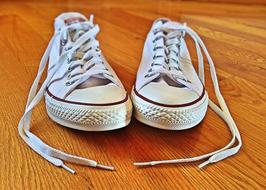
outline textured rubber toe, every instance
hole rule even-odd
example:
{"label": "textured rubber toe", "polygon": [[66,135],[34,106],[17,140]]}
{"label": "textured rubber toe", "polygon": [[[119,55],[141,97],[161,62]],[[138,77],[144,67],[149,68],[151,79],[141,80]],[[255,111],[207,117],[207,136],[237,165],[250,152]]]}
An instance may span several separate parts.
{"label": "textured rubber toe", "polygon": [[132,90],[131,96],[134,107],[134,114],[137,120],[148,125],[152,127],[169,130],[182,130],[191,128],[195,126],[201,122],[205,115],[207,110],[208,104],[208,96],[206,92],[204,94],[199,100],[191,104],[183,106],[177,107],[173,107],[158,105],[146,100],[139,96]]}
{"label": "textured rubber toe", "polygon": [[105,131],[117,129],[124,127],[128,125],[131,119],[132,109],[132,105],[129,97],[122,101],[108,105],[109,104],[93,105],[79,104],[67,101],[61,101],[47,94],[46,94],[45,98],[46,102],[46,108],[49,116],[52,120],[61,125],[71,128],[86,131]]}

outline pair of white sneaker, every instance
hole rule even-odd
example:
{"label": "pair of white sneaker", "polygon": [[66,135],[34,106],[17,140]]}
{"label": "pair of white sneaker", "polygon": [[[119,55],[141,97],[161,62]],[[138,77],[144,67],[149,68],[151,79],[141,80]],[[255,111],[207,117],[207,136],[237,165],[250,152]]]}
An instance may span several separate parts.
{"label": "pair of white sneaker", "polygon": [[[55,32],[42,58],[38,72],[30,91],[25,111],[19,123],[19,134],[30,147],[48,161],[73,173],[75,171],[64,165],[63,161],[89,166],[113,170],[113,167],[101,165],[94,161],[68,154],[53,148],[46,144],[36,136],[30,132],[30,120],[33,109],[45,95],[46,106],[49,117],[56,122],[64,126],[85,131],[103,131],[121,128],[129,124],[132,112],[132,106],[130,98],[117,76],[105,59],[100,49],[96,36],[99,31],[98,25],[93,24],[93,15],[89,20],[84,16],[78,13],[64,13],[55,18]],[[190,28],[185,25],[165,19],[159,19],[154,22],[145,42],[141,63],[137,75],[136,82],[132,90],[131,96],[134,107],[135,117],[140,121],[150,126],[170,130],[180,130],[190,128],[198,124],[205,116],[208,105],[227,123],[232,133],[232,139],[228,145],[216,151],[198,157],[147,162],[139,162],[134,164],[141,166],[171,163],[191,162],[206,159],[206,161],[200,165],[200,169],[207,164],[219,161],[238,152],[242,144],[239,132],[231,116],[219,89],[218,82],[213,62],[204,44],[198,35]],[[204,85],[204,67],[202,49],[208,61],[215,91],[220,107],[209,100]],[[194,40],[198,57],[198,76],[193,66],[184,37],[186,33]],[[37,92],[38,84],[49,59],[47,77]],[[235,141],[239,142],[234,146]]]}

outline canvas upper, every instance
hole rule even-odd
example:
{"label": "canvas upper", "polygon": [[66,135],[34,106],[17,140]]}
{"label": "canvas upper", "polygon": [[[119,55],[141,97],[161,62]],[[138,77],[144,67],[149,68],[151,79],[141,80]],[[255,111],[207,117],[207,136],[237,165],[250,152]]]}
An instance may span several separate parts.
{"label": "canvas upper", "polygon": [[[169,29],[166,31],[157,31],[161,29],[169,27],[173,22],[166,19],[158,19],[153,24],[147,36],[144,46],[141,62],[137,73],[137,77],[135,85],[135,89],[137,93],[153,102],[168,105],[178,105],[187,104],[196,100],[204,94],[204,88],[192,64],[185,40],[184,41],[185,34],[174,30]],[[179,23],[173,23],[176,25],[182,25]],[[172,49],[168,46],[174,46]]]}
{"label": "canvas upper", "polygon": [[[86,17],[79,13],[64,13],[55,18],[55,31],[63,34],[56,36],[54,45],[51,50],[49,64],[49,70],[53,69],[54,64],[58,61],[59,57],[71,48],[74,43],[81,38],[88,32],[92,31],[91,42],[94,43],[93,48],[88,50],[88,48],[82,46],[73,52],[68,54],[60,67],[52,78],[48,86],[47,91],[54,96],[60,99],[75,102],[102,104],[118,102],[126,98],[127,94],[122,84],[113,70],[104,57],[99,47],[99,43],[96,38],[96,36],[99,31],[99,25],[94,25],[92,20],[88,20]],[[91,53],[87,57],[86,55],[87,51]],[[75,65],[75,62],[80,62],[80,64]]]}

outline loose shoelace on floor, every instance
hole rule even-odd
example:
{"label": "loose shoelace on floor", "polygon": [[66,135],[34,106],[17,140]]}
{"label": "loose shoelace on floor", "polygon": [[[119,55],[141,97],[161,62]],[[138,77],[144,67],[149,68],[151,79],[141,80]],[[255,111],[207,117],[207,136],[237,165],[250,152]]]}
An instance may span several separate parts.
{"label": "loose shoelace on floor", "polygon": [[[197,52],[198,60],[198,67],[199,77],[203,84],[205,84],[204,75],[204,63],[202,53],[202,49],[205,54],[209,64],[210,68],[210,72],[214,87],[215,93],[219,103],[219,107],[209,99],[209,106],[226,122],[229,127],[232,134],[232,139],[225,147],[213,152],[199,156],[194,157],[190,158],[179,159],[167,160],[156,161],[144,162],[135,162],[134,165],[139,166],[145,166],[161,164],[180,163],[192,162],[207,159],[206,161],[199,165],[199,169],[211,163],[214,163],[220,161],[237,153],[242,145],[241,137],[238,129],[230,113],[223,97],[221,94],[218,83],[218,81],[214,64],[208,52],[206,47],[201,39],[196,32],[187,26],[176,23],[164,24],[164,25],[157,30],[161,31],[166,31],[173,30],[177,33],[181,34],[185,32],[189,34],[192,39],[194,40]],[[152,68],[150,71],[150,76],[154,73],[158,72],[170,74],[177,76],[179,80],[176,80],[182,84],[183,84],[189,88],[194,88],[194,86],[189,86],[189,83],[185,82],[185,78],[178,68],[174,70],[168,70],[165,65],[163,65],[161,61],[160,63],[155,64],[156,68]],[[168,51],[176,52],[179,50],[175,49],[169,50],[166,45],[159,45]],[[172,45],[179,42],[174,39],[170,39]],[[237,139],[238,143],[236,146],[232,147],[235,143]],[[166,58],[164,54],[159,56],[160,57]],[[170,58],[178,57],[177,56],[171,57]],[[155,41],[159,39],[157,38]]]}
{"label": "loose shoelace on floor", "polygon": [[[40,101],[44,95],[46,88],[54,75],[60,68],[67,58],[70,62],[71,74],[73,76],[67,86],[78,80],[81,82],[90,76],[98,74],[104,74],[111,77],[110,73],[106,69],[103,65],[98,46],[99,44],[95,37],[99,30],[98,25],[93,25],[92,21],[93,17],[91,17],[90,22],[83,22],[82,25],[91,27],[91,29],[86,31],[82,31],[82,35],[78,34],[73,37],[74,41],[67,44],[65,50],[61,55],[59,59],[54,66],[51,67],[45,80],[37,93],[38,84],[42,75],[42,74],[46,67],[51,49],[57,36],[64,36],[65,32],[71,28],[75,28],[77,31],[81,28],[79,23],[67,26],[59,31],[56,31],[49,44],[41,60],[37,75],[30,90],[24,114],[20,120],[18,127],[19,133],[22,138],[31,148],[45,159],[56,166],[61,167],[72,173],[75,173],[75,171],[66,166],[63,161],[89,166],[112,170],[115,168],[99,164],[95,161],[69,154],[68,154],[49,146],[34,134],[30,132],[30,122],[33,109]],[[82,50],[84,53],[82,59],[71,61],[76,50]],[[81,64],[84,68],[80,69]]]}

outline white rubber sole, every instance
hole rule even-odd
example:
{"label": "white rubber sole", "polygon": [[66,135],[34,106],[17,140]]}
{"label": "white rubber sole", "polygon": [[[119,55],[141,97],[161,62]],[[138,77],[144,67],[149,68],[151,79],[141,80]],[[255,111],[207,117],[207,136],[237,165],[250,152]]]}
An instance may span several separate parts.
{"label": "white rubber sole", "polygon": [[134,114],[136,119],[143,123],[148,125],[152,127],[168,130],[183,130],[191,128],[195,126],[201,122],[205,116],[208,106],[208,96],[206,91],[202,99],[196,103],[192,105],[183,107],[166,107],[153,104],[144,100],[136,95],[132,89],[131,97],[134,107]]}
{"label": "white rubber sole", "polygon": [[48,95],[45,96],[46,107],[48,115],[52,120],[61,125],[69,128],[86,131],[106,131],[118,129],[126,126],[130,123],[132,112],[132,105],[129,97],[126,102],[120,104],[103,106],[93,106],[73,104],[60,101],[53,98]]}

